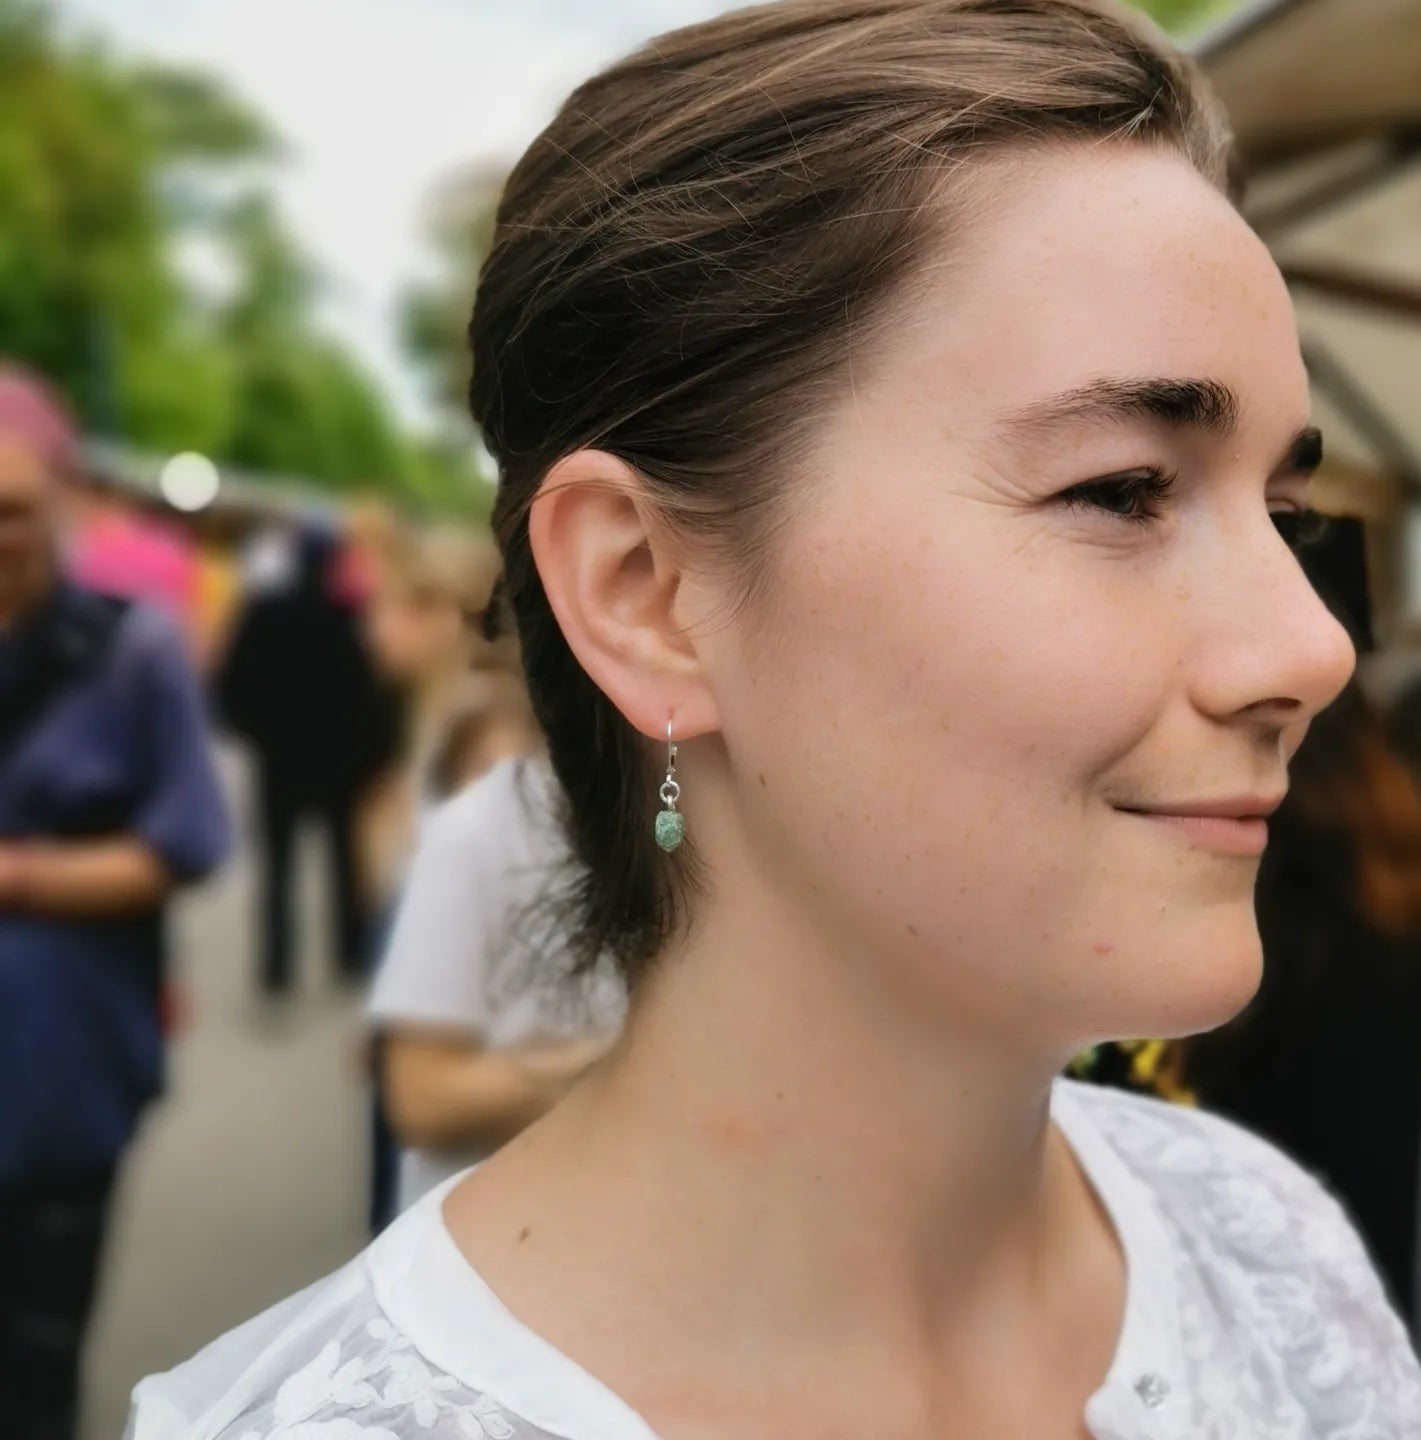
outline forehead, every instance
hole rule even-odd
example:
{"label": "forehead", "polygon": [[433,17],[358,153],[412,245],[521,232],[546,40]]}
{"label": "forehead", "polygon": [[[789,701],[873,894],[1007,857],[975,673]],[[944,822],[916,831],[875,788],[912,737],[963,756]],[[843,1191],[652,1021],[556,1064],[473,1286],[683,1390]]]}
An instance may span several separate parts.
{"label": "forehead", "polygon": [[1240,396],[1244,419],[1307,416],[1307,389],[1290,298],[1272,257],[1230,204],[1178,155],[1141,146],[1114,145],[1054,151],[1004,162],[957,254],[937,270],[926,268],[907,324],[882,354],[885,370],[895,370],[894,383],[964,419],[984,420],[1102,376],[1213,376]]}

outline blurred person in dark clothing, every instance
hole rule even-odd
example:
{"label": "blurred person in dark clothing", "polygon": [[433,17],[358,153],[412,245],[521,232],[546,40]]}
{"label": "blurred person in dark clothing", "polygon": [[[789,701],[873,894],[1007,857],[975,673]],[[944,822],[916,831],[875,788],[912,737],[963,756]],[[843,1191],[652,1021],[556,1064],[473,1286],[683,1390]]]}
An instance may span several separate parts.
{"label": "blurred person in dark clothing", "polygon": [[1257,911],[1266,960],[1262,990],[1238,1021],[1188,1043],[1185,1068],[1203,1103],[1264,1134],[1324,1179],[1353,1215],[1399,1308],[1417,1329],[1418,1160],[1421,1156],[1421,799],[1408,768],[1389,746],[1382,721],[1354,682],[1317,720],[1291,766],[1291,793],[1272,819],[1257,890]]}
{"label": "blurred person in dark clothing", "polygon": [[0,371],[0,1098],[0,1404],[6,1440],[67,1440],[75,1433],[79,1362],[118,1165],[143,1108],[161,1089],[164,907],[175,887],[210,872],[226,853],[229,832],[208,745],[200,695],[175,624],[155,609],[91,592],[62,577],[56,559],[60,493],[78,469],[75,439],[60,405],[29,376]]}
{"label": "blurred person in dark clothing", "polygon": [[355,863],[355,817],[362,796],[375,777],[395,759],[399,729],[396,702],[377,676],[364,641],[360,613],[334,586],[339,550],[335,536],[313,525],[297,533],[294,571],[288,582],[257,590],[241,613],[216,682],[219,707],[231,729],[250,744],[257,760],[264,873],[260,986],[271,997],[288,993],[293,982],[291,888],[294,843],[298,825],[305,818],[317,819],[328,832],[337,972],[344,979],[362,979],[366,969],[368,910]]}

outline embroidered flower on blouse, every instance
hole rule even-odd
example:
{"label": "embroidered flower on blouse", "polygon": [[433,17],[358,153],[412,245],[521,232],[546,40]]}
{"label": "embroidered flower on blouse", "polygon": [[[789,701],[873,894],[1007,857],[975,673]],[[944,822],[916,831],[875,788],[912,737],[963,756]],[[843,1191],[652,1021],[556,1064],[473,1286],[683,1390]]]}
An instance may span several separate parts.
{"label": "embroidered flower on blouse", "polygon": [[[442,1419],[451,1421],[466,1440],[511,1440],[515,1432],[498,1403],[485,1395],[459,1401],[452,1396],[462,1388],[455,1377],[433,1371],[414,1350],[411,1341],[379,1317],[366,1324],[364,1333],[379,1344],[372,1353],[342,1362],[341,1342],[331,1339],[311,1361],[287,1378],[277,1392],[271,1411],[276,1427],[265,1431],[246,1430],[236,1440],[403,1440],[389,1425],[412,1419],[420,1430],[433,1430]],[[322,1410],[348,1412],[323,1419],[317,1417]],[[351,1412],[368,1412],[357,1419]]]}
{"label": "embroidered flower on blouse", "polygon": [[313,1360],[290,1376],[278,1390],[273,1407],[274,1417],[281,1426],[292,1427],[326,1406],[348,1409],[363,1409],[376,1399],[376,1392],[365,1377],[372,1367],[370,1361],[356,1358],[340,1365],[341,1347],[337,1340],[330,1340]]}
{"label": "embroidered flower on blouse", "polygon": [[503,1411],[491,1398],[484,1396],[478,1398],[470,1408],[464,1408],[459,1413],[459,1422],[462,1433],[472,1440],[511,1440],[514,1432]]}
{"label": "embroidered flower on blouse", "polygon": [[438,1420],[440,1409],[437,1392],[458,1389],[459,1382],[451,1376],[434,1374],[417,1355],[407,1353],[391,1355],[389,1363],[389,1376],[382,1393],[383,1404],[390,1408],[412,1407],[417,1424],[426,1429],[432,1428]]}

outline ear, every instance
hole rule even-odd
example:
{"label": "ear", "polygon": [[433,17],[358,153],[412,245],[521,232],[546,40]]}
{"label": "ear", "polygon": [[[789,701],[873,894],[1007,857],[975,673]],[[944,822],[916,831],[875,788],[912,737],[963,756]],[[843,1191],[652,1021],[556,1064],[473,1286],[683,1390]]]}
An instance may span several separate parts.
{"label": "ear", "polygon": [[640,734],[664,741],[669,719],[678,741],[719,728],[718,715],[695,647],[694,632],[701,615],[686,613],[698,604],[699,587],[687,581],[683,562],[638,473],[623,461],[597,450],[580,450],[558,462],[544,479],[529,514],[529,537],[534,559],[553,613],[573,653],[587,674]]}

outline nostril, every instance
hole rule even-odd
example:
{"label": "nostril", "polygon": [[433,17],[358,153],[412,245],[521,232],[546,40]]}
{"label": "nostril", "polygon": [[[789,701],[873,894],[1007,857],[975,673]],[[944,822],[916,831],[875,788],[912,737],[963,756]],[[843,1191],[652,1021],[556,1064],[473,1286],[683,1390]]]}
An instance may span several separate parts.
{"label": "nostril", "polygon": [[1292,723],[1305,714],[1307,708],[1303,700],[1292,697],[1274,697],[1252,703],[1244,708],[1243,714],[1282,726]]}

